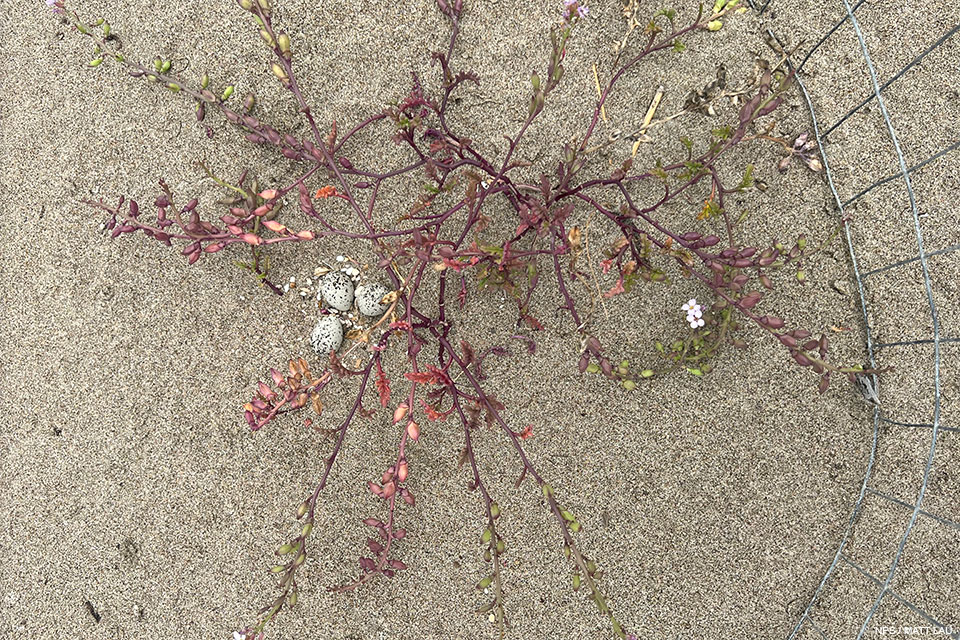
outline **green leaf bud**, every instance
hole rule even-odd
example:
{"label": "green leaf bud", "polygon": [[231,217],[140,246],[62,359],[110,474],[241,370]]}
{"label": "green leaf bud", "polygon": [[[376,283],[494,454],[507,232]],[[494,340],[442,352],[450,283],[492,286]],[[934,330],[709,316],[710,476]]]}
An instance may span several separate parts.
{"label": "green leaf bud", "polygon": [[281,33],[277,38],[278,45],[281,52],[289,59],[291,52],[291,41],[289,36],[285,33]]}

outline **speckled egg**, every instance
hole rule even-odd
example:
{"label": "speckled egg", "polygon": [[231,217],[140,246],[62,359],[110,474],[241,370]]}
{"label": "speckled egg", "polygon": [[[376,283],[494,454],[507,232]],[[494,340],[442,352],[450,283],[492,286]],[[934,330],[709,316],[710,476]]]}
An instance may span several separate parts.
{"label": "speckled egg", "polygon": [[314,349],[317,353],[323,356],[327,356],[332,351],[338,350],[343,340],[343,328],[339,318],[332,315],[321,315],[311,334],[311,342]]}
{"label": "speckled egg", "polygon": [[321,281],[318,292],[327,305],[340,311],[347,311],[351,308],[354,298],[354,285],[350,276],[342,271],[333,271],[324,276]]}
{"label": "speckled egg", "polygon": [[368,283],[357,288],[355,294],[357,307],[361,314],[368,316],[382,316],[388,309],[390,305],[381,303],[381,300],[390,293],[390,289],[379,283]]}

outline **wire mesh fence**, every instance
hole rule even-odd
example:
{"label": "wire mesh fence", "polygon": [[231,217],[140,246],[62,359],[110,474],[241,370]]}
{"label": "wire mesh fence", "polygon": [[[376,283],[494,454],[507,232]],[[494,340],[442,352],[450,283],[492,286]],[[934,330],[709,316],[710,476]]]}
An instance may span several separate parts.
{"label": "wire mesh fence", "polygon": [[839,215],[854,217],[845,235],[866,331],[867,360],[872,367],[895,367],[874,381],[881,397],[868,432],[870,457],[839,544],[820,581],[805,593],[789,638],[856,638],[911,635],[960,639],[960,412],[960,322],[954,312],[960,301],[960,221],[953,201],[960,190],[960,94],[960,9],[935,2],[912,8],[908,2],[835,0],[810,7],[807,15],[816,31],[798,34],[794,21],[776,15],[781,11],[797,16],[797,5],[783,0],[749,0],[764,18],[769,42],[789,54],[821,150],[827,182]]}

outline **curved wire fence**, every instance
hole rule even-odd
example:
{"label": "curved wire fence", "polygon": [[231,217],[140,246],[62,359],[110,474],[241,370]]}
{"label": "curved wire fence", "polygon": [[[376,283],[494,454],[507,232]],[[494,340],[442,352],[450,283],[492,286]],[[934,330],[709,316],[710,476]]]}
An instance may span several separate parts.
{"label": "curved wire fence", "polygon": [[[811,11],[824,25],[811,43],[797,45],[788,58],[811,116],[834,206],[842,216],[855,215],[845,235],[863,315],[869,365],[896,369],[875,379],[881,402],[874,410],[868,465],[839,544],[819,583],[810,587],[789,638],[854,638],[900,636],[960,638],[960,480],[960,322],[951,323],[960,298],[960,222],[950,201],[959,194],[960,104],[960,9],[929,3],[937,14],[926,28],[935,31],[926,42],[895,34],[910,21],[893,15],[910,2],[829,0]],[[784,0],[750,0],[751,6],[765,18],[768,41],[784,50],[791,50],[776,11],[797,11]],[[933,74],[944,87],[944,102],[933,101],[923,77]],[[817,63],[833,77],[832,85],[823,84],[806,68]],[[842,67],[858,78],[837,82]],[[845,128],[855,129],[854,137],[836,139]],[[844,86],[842,96],[829,87]]]}

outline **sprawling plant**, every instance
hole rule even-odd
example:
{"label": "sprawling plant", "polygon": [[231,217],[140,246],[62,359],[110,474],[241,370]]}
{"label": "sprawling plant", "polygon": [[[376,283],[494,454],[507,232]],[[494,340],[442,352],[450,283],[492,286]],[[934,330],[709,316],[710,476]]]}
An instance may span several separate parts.
{"label": "sprawling plant", "polygon": [[[441,74],[441,90],[432,96],[414,75],[409,94],[347,129],[319,124],[298,83],[291,40],[277,22],[268,0],[237,0],[241,9],[251,15],[272,58],[272,73],[293,99],[311,134],[304,139],[282,131],[253,115],[254,97],[235,98],[233,84],[215,91],[207,74],[194,83],[175,73],[169,60],[142,65],[126,56],[106,21],[84,22],[60,0],[46,2],[95,45],[91,68],[109,61],[190,101],[200,122],[218,114],[253,144],[270,147],[289,162],[296,175],[284,184],[261,185],[246,171],[233,183],[209,174],[229,193],[216,220],[202,219],[197,199],[182,200],[163,182],[149,214],[136,201],[94,202],[113,237],[138,232],[168,246],[177,246],[190,264],[226,250],[248,253],[238,264],[281,296],[285,289],[269,278],[269,246],[342,238],[366,240],[376,258],[375,275],[390,284],[383,315],[349,332],[350,352],[367,353],[354,368],[333,349],[314,365],[297,356],[258,385],[243,414],[254,431],[288,414],[312,411],[322,415],[324,391],[333,384],[353,390],[343,422],[325,427],[333,442],[316,486],[297,509],[300,531],[277,549],[278,592],[236,638],[262,638],[266,625],[298,600],[298,571],[305,565],[320,498],[347,437],[361,416],[384,421],[396,429],[396,448],[387,454],[382,475],[367,482],[378,512],[362,520],[372,531],[355,580],[333,588],[342,592],[406,569],[394,552],[408,537],[403,510],[414,505],[412,454],[424,421],[444,422],[462,431],[461,463],[469,468],[469,487],[479,495],[484,523],[479,539],[489,571],[476,586],[493,597],[482,609],[504,634],[509,619],[502,572],[507,543],[498,524],[502,511],[482,476],[473,441],[484,422],[502,433],[518,458],[518,483],[534,483],[557,524],[563,553],[570,562],[573,589],[583,589],[620,639],[629,636],[601,589],[597,564],[577,542],[581,524],[527,454],[526,441],[534,427],[511,425],[500,402],[483,386],[485,358],[507,351],[501,345],[479,352],[456,329],[451,305],[463,308],[473,284],[510,293],[529,335],[511,337],[533,351],[541,321],[531,314],[531,300],[551,279],[579,342],[579,371],[600,374],[631,392],[653,377],[678,369],[703,376],[720,347],[744,346],[736,331],[747,320],[781,343],[794,362],[815,372],[822,392],[836,373],[854,373],[829,361],[827,336],[788,326],[779,316],[757,311],[775,272],[789,266],[801,282],[806,276],[802,265],[837,232],[814,247],[801,235],[795,243],[748,246],[738,236],[739,218],[726,207],[729,196],[755,187],[750,165],[737,185],[725,184],[717,167],[734,148],[755,139],[777,140],[789,152],[781,170],[796,156],[817,171],[816,149],[802,136],[790,143],[773,138],[760,121],[778,108],[792,78],[779,64],[760,63],[755,77],[738,90],[727,90],[725,70],[702,91],[692,93],[683,112],[713,112],[713,103],[726,98],[740,107],[736,119],[715,129],[703,147],[685,139],[680,158],[646,167],[634,166],[637,147],[651,127],[683,114],[652,120],[659,96],[634,136],[633,153],[609,164],[611,138],[597,141],[608,100],[622,78],[653,56],[678,54],[692,36],[718,30],[737,1],[721,0],[683,25],[669,9],[641,22],[636,1],[625,2],[628,28],[588,121],[559,152],[549,172],[539,173],[517,151],[564,77],[564,56],[588,9],[579,1],[565,0],[550,34],[550,54],[542,71],[531,74],[528,114],[499,157],[484,155],[448,118],[454,94],[466,84],[480,83],[476,73],[457,67],[454,55],[464,17],[463,0],[436,0],[436,8],[449,20],[450,32],[444,50],[432,54]],[[691,300],[682,307],[690,328],[685,337],[658,347],[663,363],[642,368],[613,356],[590,328],[595,302],[632,291],[639,281],[666,282],[671,264],[681,277],[701,282],[714,296],[708,305]],[[390,142],[407,150],[408,163],[379,173],[351,161],[358,131],[388,129]],[[375,205],[387,186],[403,180],[428,185],[399,219],[375,219]],[[572,222],[586,212],[616,238],[596,268],[586,248],[586,231]],[[690,230],[676,229],[662,214],[668,205],[685,203],[689,197],[705,203],[687,221]],[[335,207],[347,208],[356,217],[358,232],[339,227],[329,220]],[[491,220],[489,203],[505,202],[514,220]],[[615,285],[602,293],[597,272],[614,273]]]}

